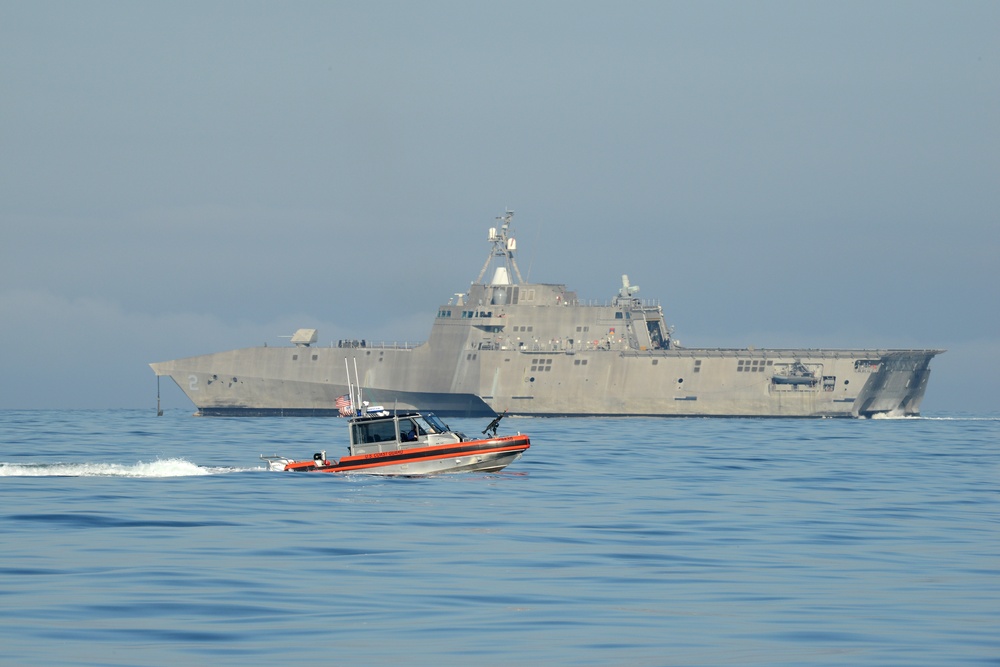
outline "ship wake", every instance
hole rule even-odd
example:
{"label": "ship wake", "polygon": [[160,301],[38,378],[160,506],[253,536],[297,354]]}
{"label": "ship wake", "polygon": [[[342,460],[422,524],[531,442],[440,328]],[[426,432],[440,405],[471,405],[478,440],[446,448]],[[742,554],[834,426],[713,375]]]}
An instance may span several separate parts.
{"label": "ship wake", "polygon": [[79,463],[62,462],[50,463],[16,463],[0,462],[0,477],[108,477],[131,478],[161,478],[203,476],[247,471],[245,468],[213,467],[200,466],[184,459],[174,458],[128,464],[89,462]]}

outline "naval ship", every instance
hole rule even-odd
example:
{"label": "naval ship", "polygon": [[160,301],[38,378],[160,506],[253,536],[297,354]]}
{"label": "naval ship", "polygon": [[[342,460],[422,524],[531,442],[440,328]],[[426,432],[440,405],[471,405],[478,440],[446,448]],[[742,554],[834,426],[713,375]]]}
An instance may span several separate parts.
{"label": "naval ship", "polygon": [[299,329],[286,346],[255,347],[149,364],[157,376],[170,376],[204,416],[338,416],[348,390],[348,374],[355,371],[368,399],[390,409],[429,411],[447,417],[483,417],[503,413],[526,416],[817,417],[917,416],[929,380],[931,358],[945,350],[876,349],[688,348],[676,342],[659,303],[638,298],[638,290],[624,274],[617,294],[602,304],[584,302],[563,284],[525,283],[515,260],[517,245],[512,226],[513,212],[507,210],[488,231],[489,253],[476,281],[439,308],[426,342],[412,345],[343,340],[320,347],[316,329]]}

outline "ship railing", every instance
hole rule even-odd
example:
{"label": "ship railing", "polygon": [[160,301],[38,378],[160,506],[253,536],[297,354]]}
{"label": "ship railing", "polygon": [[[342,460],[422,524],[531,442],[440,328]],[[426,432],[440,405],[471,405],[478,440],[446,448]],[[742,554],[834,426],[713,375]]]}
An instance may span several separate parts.
{"label": "ship railing", "polygon": [[572,344],[565,340],[541,341],[515,341],[510,339],[493,342],[483,342],[479,344],[478,349],[483,350],[517,350],[525,352],[542,353],[572,353],[585,351],[606,350],[626,351],[630,349],[626,342],[617,339],[609,340],[606,336],[600,339],[583,341],[574,340]]}
{"label": "ship railing", "polygon": [[[576,305],[596,307],[610,307],[614,306],[613,300],[585,299],[577,299]],[[660,299],[640,299],[632,297],[630,298],[644,308],[657,308],[661,306]]]}
{"label": "ship railing", "polygon": [[630,347],[624,337],[610,338],[605,336],[598,339],[584,340],[574,339],[571,345],[567,339],[544,341],[520,341],[509,339],[480,342],[479,350],[516,350],[535,353],[569,353],[600,350],[605,351],[616,351],[628,356],[669,356],[754,358],[765,357],[788,357],[816,355],[837,358],[880,358],[888,354],[896,353],[939,354],[942,350],[925,350],[869,348],[738,348],[685,348],[671,344],[669,348]]}
{"label": "ship railing", "polygon": [[395,350],[410,350],[425,344],[422,342],[376,341],[372,341],[364,339],[350,339],[331,342],[330,347],[345,348],[370,349],[386,350],[390,349]]}
{"label": "ship railing", "polygon": [[[800,357],[817,356],[850,359],[880,358],[887,355],[903,353],[908,354],[939,354],[944,350],[928,349],[864,348],[766,348],[748,347],[744,348],[710,347],[697,348],[671,347],[670,356],[755,358]],[[656,356],[664,351],[655,349],[645,350],[632,349],[626,352],[627,356]]]}

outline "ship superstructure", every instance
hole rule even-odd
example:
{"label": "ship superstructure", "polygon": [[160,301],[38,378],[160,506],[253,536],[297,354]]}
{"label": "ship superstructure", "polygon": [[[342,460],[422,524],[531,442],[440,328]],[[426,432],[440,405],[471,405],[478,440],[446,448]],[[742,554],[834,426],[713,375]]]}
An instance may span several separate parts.
{"label": "ship superstructure", "polygon": [[512,228],[513,212],[507,211],[488,232],[490,251],[476,281],[439,308],[426,343],[412,346],[351,341],[316,347],[316,330],[299,329],[289,347],[256,347],[150,364],[157,375],[171,376],[203,415],[337,415],[337,400],[349,391],[341,378],[346,359],[356,363],[368,398],[388,408],[426,410],[445,416],[484,416],[507,411],[511,415],[560,416],[598,415],[804,417],[845,417],[918,414],[929,376],[929,361],[943,350],[688,348],[676,344],[659,303],[640,299],[626,274],[616,295],[602,306],[584,302],[564,285],[524,282],[516,262],[517,245]]}

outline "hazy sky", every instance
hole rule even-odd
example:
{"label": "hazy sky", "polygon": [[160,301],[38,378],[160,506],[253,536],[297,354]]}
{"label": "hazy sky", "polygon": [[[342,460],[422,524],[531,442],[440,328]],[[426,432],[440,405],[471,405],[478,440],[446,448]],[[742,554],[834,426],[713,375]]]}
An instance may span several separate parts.
{"label": "hazy sky", "polygon": [[[1000,2],[984,2],[158,2],[0,2],[0,408],[155,407],[157,382],[147,363],[259,344],[279,345],[299,327],[318,327],[321,344],[347,337],[416,341],[425,339],[438,306],[476,277],[488,251],[486,230],[506,207],[514,210],[521,270],[537,282],[565,283],[585,299],[610,299],[626,272],[645,298],[660,300],[680,342],[688,346],[918,347],[950,350],[935,361],[923,412],[1000,412]],[[162,387],[165,407],[193,407],[168,380]]]}

